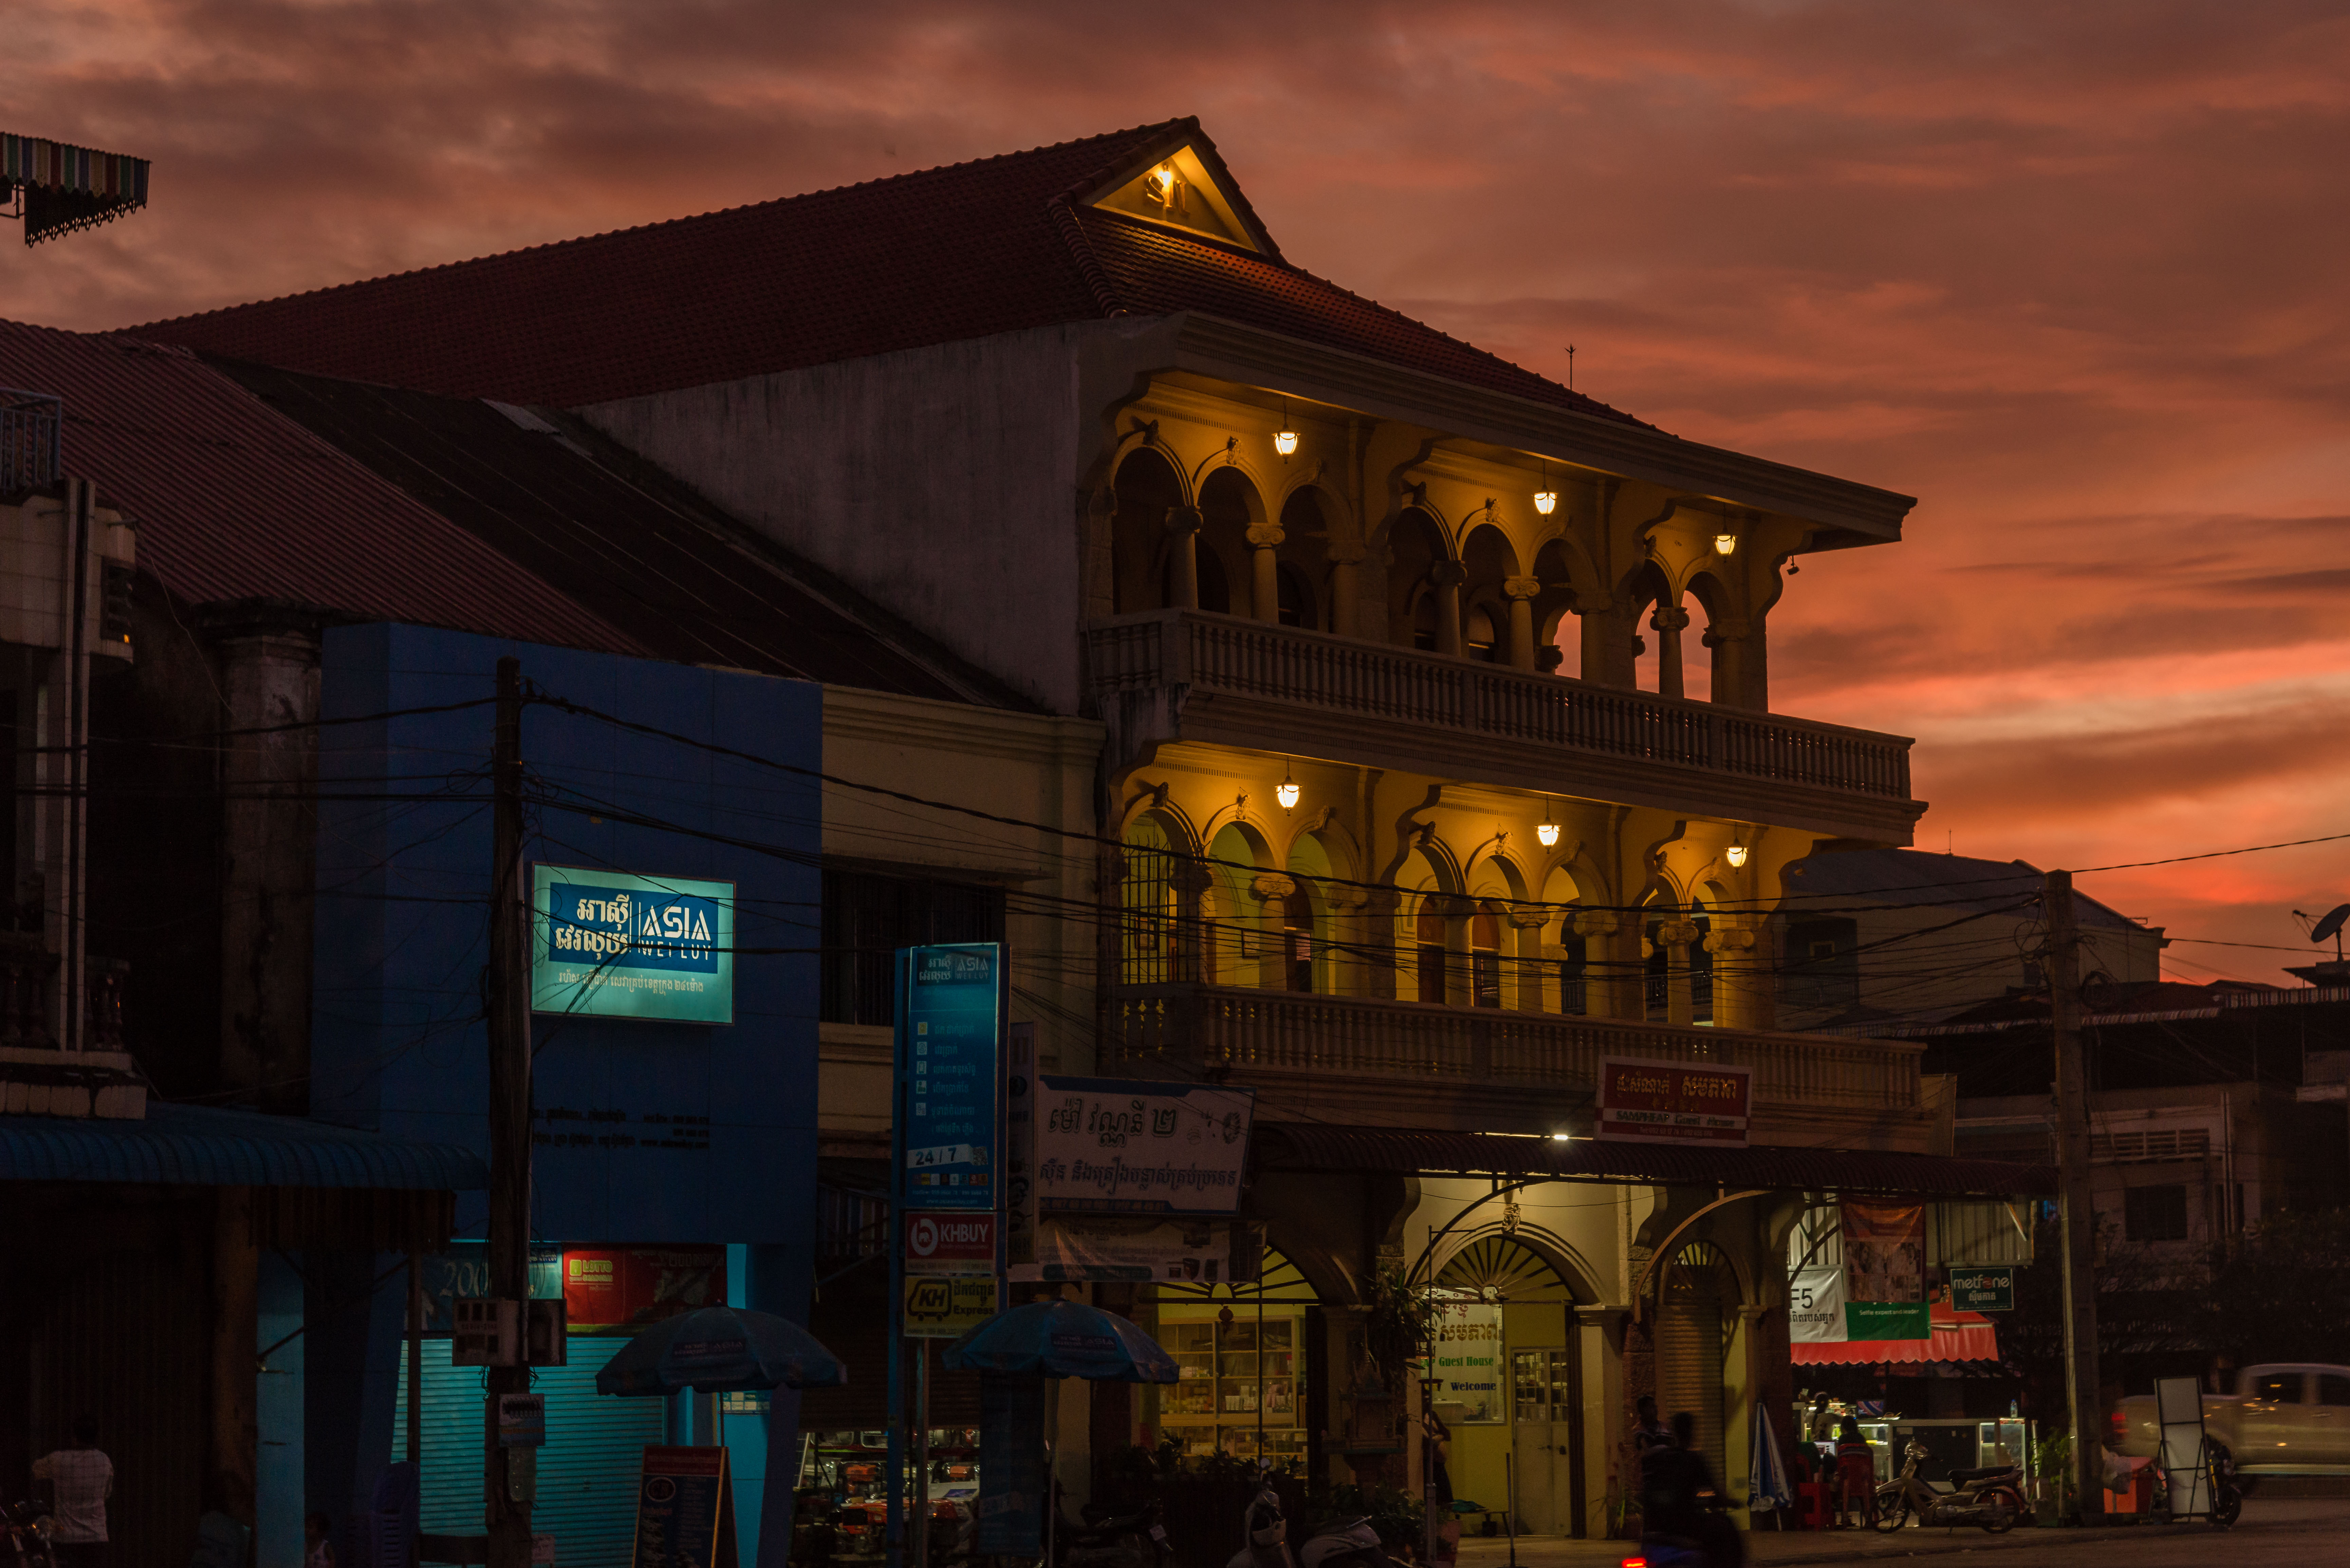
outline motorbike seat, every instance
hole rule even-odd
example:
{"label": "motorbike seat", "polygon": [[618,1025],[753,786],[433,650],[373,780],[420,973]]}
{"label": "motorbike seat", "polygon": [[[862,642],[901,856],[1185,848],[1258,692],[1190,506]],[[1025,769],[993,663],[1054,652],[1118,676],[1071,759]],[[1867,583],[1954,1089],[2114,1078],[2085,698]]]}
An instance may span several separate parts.
{"label": "motorbike seat", "polygon": [[2009,1465],[1970,1469],[1954,1469],[1949,1472],[1949,1479],[1953,1484],[1962,1485],[1978,1480],[2008,1476],[2021,1476],[2019,1467]]}

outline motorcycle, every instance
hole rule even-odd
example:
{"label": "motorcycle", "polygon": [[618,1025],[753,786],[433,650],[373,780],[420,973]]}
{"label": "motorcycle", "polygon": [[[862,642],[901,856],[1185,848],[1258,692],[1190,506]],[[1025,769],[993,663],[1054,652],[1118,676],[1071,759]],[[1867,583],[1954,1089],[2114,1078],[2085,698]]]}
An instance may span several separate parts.
{"label": "motorcycle", "polygon": [[1252,1500],[1243,1515],[1244,1546],[1229,1562],[1226,1568],[1297,1568],[1286,1542],[1286,1522],[1277,1493],[1265,1486]]}
{"label": "motorcycle", "polygon": [[1159,1506],[1155,1501],[1136,1511],[1117,1514],[1087,1505],[1085,1523],[1073,1525],[1064,1518],[1055,1530],[1056,1568],[1170,1568],[1174,1556],[1159,1515]]}
{"label": "motorcycle", "polygon": [[1287,1528],[1278,1495],[1268,1486],[1257,1493],[1243,1515],[1247,1544],[1228,1562],[1227,1568],[1399,1568],[1386,1552],[1374,1526],[1367,1517],[1353,1516],[1336,1518],[1316,1528],[1293,1557],[1287,1543]]}
{"label": "motorcycle", "polygon": [[1953,1492],[1938,1492],[1916,1474],[1929,1452],[1914,1439],[1907,1445],[1905,1467],[1896,1478],[1877,1490],[1876,1529],[1886,1533],[1904,1529],[1913,1512],[1922,1527],[1976,1526],[1998,1535],[2012,1528],[2024,1512],[2021,1468],[2011,1466],[1951,1471]]}
{"label": "motorcycle", "polygon": [[13,1563],[6,1568],[54,1568],[55,1557],[50,1538],[51,1520],[45,1507],[28,1501],[0,1508],[0,1537],[13,1554]]}

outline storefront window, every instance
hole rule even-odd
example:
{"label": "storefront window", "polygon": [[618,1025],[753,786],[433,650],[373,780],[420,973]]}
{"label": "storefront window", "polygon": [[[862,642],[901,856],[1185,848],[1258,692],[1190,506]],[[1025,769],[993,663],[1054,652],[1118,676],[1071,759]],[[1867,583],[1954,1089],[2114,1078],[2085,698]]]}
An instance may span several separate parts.
{"label": "storefront window", "polygon": [[1201,1459],[1216,1451],[1248,1459],[1263,1456],[1277,1463],[1305,1459],[1301,1394],[1305,1382],[1303,1308],[1267,1306],[1262,1316],[1244,1307],[1229,1324],[1219,1320],[1215,1309],[1162,1308],[1162,1341],[1179,1365],[1180,1381],[1161,1392],[1159,1423],[1177,1440],[1186,1459]]}

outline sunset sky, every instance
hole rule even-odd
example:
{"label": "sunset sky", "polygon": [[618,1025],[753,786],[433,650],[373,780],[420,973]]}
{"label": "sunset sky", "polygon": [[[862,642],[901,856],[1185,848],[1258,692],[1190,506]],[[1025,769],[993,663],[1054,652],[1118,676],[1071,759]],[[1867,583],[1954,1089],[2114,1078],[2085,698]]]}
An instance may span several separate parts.
{"label": "sunset sky", "polygon": [[[1784,0],[1496,5],[703,4],[573,0],[12,4],[5,129],[151,157],[154,205],[126,222],[33,249],[0,246],[0,314],[48,325],[101,328],[1198,113],[1291,261],[1561,379],[1574,342],[1576,385],[1676,433],[1918,495],[1904,545],[1807,559],[1772,622],[1775,709],[1918,736],[1918,847],[2085,867],[2350,831],[2350,5],[2144,1],[1936,5]],[[2350,900],[2350,844],[2085,876],[2085,889],[2178,936],[2307,949],[2290,913]],[[2275,979],[2291,954],[2179,941],[2165,959],[2176,977]]]}

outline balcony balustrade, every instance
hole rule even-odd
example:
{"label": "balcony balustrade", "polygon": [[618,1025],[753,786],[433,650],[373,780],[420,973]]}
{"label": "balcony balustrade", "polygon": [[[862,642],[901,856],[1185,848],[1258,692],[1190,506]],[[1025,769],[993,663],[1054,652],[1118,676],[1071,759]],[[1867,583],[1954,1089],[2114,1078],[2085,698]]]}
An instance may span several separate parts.
{"label": "balcony balustrade", "polygon": [[1182,738],[1244,744],[1287,740],[1289,750],[1326,735],[1316,753],[1378,765],[1409,765],[1415,752],[1458,765],[1489,754],[1496,765],[1479,774],[1501,783],[1534,771],[1555,789],[1558,774],[1612,775],[1634,787],[1609,795],[1730,815],[1742,806],[1783,802],[1791,810],[1746,813],[1756,819],[1904,839],[1921,806],[1909,799],[1908,739],[1657,695],[1200,611],[1171,610],[1095,621],[1085,631],[1092,685],[1104,717],[1134,756],[1147,741]]}
{"label": "balcony balustrade", "polygon": [[1756,1119],[1782,1125],[1757,1141],[1812,1142],[1797,1124],[1841,1128],[1917,1116],[1922,1046],[1908,1043],[1709,1028],[1229,987],[1171,984],[1117,988],[1110,999],[1111,1027],[1098,1057],[1103,1072],[1141,1077],[1228,1077],[1235,1083],[1278,1083],[1284,1099],[1308,1101],[1325,1120],[1382,1119],[1344,1108],[1349,1095],[1410,1105],[1433,1126],[1444,1118],[1447,1091],[1468,1091],[1543,1131],[1569,1108],[1586,1121],[1602,1056],[1723,1064],[1752,1069]]}

